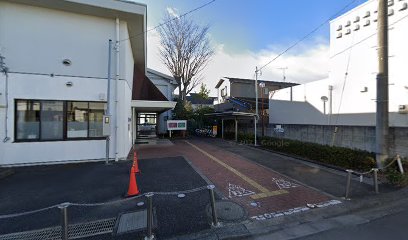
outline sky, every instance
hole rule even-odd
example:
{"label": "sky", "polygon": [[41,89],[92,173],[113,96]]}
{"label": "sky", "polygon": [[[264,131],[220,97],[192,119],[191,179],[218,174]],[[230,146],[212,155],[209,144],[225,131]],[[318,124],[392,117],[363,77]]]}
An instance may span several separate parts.
{"label": "sky", "polygon": [[[209,36],[216,53],[202,73],[204,82],[211,91],[212,96],[216,95],[215,85],[221,77],[253,78],[256,66],[261,67],[323,23],[367,1],[368,0],[272,0],[216,0],[207,6],[188,15],[198,24],[210,26]],[[328,72],[329,46],[329,24],[326,24],[308,38],[261,70],[263,75],[258,78],[273,81],[282,81],[285,73],[285,81],[303,83],[327,78]],[[147,28],[151,29],[161,23],[164,15],[168,13],[178,15],[188,12],[211,1],[207,0],[135,0],[148,5]],[[160,38],[155,30],[148,32],[147,53],[147,59],[148,67],[165,73],[171,74],[161,62],[158,50]],[[349,6],[338,14],[345,6]],[[284,72],[281,68],[287,68]]]}

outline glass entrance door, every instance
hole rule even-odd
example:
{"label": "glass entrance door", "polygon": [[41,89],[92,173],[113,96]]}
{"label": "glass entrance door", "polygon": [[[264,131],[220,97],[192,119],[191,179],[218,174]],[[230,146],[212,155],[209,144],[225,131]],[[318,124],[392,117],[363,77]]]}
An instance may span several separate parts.
{"label": "glass entrance door", "polygon": [[137,120],[137,138],[156,137],[157,127],[157,114],[155,113],[138,113]]}

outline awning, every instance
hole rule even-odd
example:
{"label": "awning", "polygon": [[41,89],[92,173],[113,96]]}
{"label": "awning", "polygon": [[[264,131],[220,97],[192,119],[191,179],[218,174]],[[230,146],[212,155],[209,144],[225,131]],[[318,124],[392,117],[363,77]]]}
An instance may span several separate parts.
{"label": "awning", "polygon": [[131,105],[131,107],[136,109],[137,112],[161,113],[174,108],[177,102],[173,101],[158,101],[140,100],[132,100]]}
{"label": "awning", "polygon": [[206,116],[218,118],[229,119],[244,119],[253,118],[257,115],[255,113],[241,112],[228,111],[226,112],[221,112],[211,113],[205,114]]}
{"label": "awning", "polygon": [[226,111],[228,112],[223,112],[204,114],[207,116],[221,119],[221,128],[222,138],[224,138],[224,120],[226,120],[233,119],[235,123],[235,141],[239,142],[238,141],[238,120],[241,119],[254,119],[254,134],[255,136],[254,141],[255,145],[257,145],[257,120],[255,120],[259,117],[254,113],[240,112]]}

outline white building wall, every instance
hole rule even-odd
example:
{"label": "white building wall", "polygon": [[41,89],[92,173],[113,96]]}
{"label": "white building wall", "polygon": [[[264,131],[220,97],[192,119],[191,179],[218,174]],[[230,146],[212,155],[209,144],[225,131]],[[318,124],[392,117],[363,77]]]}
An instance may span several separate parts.
{"label": "white building wall", "polygon": [[[174,92],[177,86],[176,84],[173,84],[169,82],[169,80],[155,74],[151,72],[147,71],[147,76],[152,82],[169,101],[173,101],[174,97]],[[167,131],[166,119],[171,119],[172,117],[172,110],[169,110],[159,114],[158,119],[158,133],[161,134],[165,134]]]}
{"label": "white building wall", "polygon": [[[306,101],[323,114],[323,107],[322,96],[329,96],[328,86],[333,85],[332,100],[332,109],[333,115],[343,115],[344,122],[348,125],[362,125],[364,120],[366,126],[375,126],[376,96],[376,75],[378,71],[377,54],[377,14],[378,0],[373,0],[365,3],[332,21],[330,33],[330,67],[329,78],[322,80],[293,87],[293,101]],[[389,16],[390,29],[389,34],[390,55],[389,62],[389,88],[390,96],[389,105],[391,126],[408,126],[408,117],[404,114],[397,113],[399,105],[408,104],[408,83],[406,79],[404,68],[408,60],[408,37],[406,33],[408,29],[408,21],[406,17],[408,10],[399,11],[405,1],[394,1],[393,5],[388,8],[395,13]],[[289,89],[284,89],[274,93],[272,100],[289,100],[290,96]],[[275,114],[279,114],[278,118],[281,123],[295,124],[292,116],[286,115],[275,109]],[[275,124],[277,120],[273,115],[271,107],[270,122]],[[332,120],[340,117],[329,116],[329,124],[337,124]],[[327,113],[329,111],[329,100],[326,104]],[[304,118],[302,123],[311,122]],[[370,16],[365,17],[368,11]]]}
{"label": "white building wall", "polygon": [[[115,40],[115,22],[114,20],[36,7],[4,2],[0,2],[0,40],[2,51],[7,60],[7,64],[10,70],[16,72],[43,73],[49,74],[53,73],[63,75],[107,78],[108,42],[109,38]],[[68,67],[62,64],[62,59],[71,59],[72,65]]]}
{"label": "white building wall", "polygon": [[[231,89],[231,85],[229,80],[227,79],[228,80],[224,80],[224,81],[219,87],[217,90],[218,91],[217,96],[218,103],[224,103],[226,98],[230,96],[231,94],[230,95]],[[227,88],[227,95],[223,97],[221,93],[223,91],[221,90],[225,88],[226,86]]]}
{"label": "white building wall", "polygon": [[[21,164],[45,162],[52,162],[76,160],[92,160],[105,158],[105,140],[88,140],[41,142],[15,142],[14,133],[14,107],[15,99],[90,101],[101,101],[106,102],[107,91],[108,39],[116,40],[116,31],[115,19],[108,19],[42,8],[4,2],[0,2],[0,53],[6,58],[5,62],[9,70],[9,101],[7,129],[10,140],[4,143],[5,133],[3,126],[5,113],[4,102],[4,91],[5,77],[0,73],[0,165]],[[131,101],[133,77],[133,57],[129,40],[120,43],[120,65],[119,80],[117,85],[118,101],[118,124],[112,118],[111,131],[110,159],[115,157],[114,139],[114,126],[118,126],[117,135],[118,142],[117,155],[119,159],[126,158],[132,144],[130,127],[131,115]],[[111,112],[115,117],[115,85],[116,63],[115,50],[112,54]],[[121,20],[120,27],[120,39],[129,38],[126,22]],[[69,59],[72,63],[69,67],[62,64],[62,59]],[[67,87],[66,82],[73,82],[73,87]]]}

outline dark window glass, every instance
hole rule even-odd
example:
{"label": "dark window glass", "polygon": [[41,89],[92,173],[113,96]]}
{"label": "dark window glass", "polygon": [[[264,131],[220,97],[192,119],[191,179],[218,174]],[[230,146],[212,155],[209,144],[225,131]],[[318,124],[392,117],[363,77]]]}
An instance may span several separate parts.
{"label": "dark window glass", "polygon": [[41,104],[41,140],[59,140],[63,139],[63,101],[42,101]]}
{"label": "dark window glass", "polygon": [[67,137],[70,138],[84,138],[88,137],[88,110],[89,106],[88,102],[67,102]]}
{"label": "dark window glass", "polygon": [[89,137],[102,137],[103,135],[103,131],[102,133],[103,127],[103,118],[105,107],[105,103],[94,102],[90,102],[89,105]]}
{"label": "dark window glass", "polygon": [[17,112],[16,113],[16,140],[35,140],[40,138],[40,101],[22,100],[18,100],[16,103]]}
{"label": "dark window glass", "polygon": [[[16,100],[15,137],[16,141],[36,141],[63,140],[79,138],[82,139],[103,137],[103,117],[107,103],[101,102],[87,102],[65,101],[37,100]],[[64,131],[66,125],[66,133]]]}

